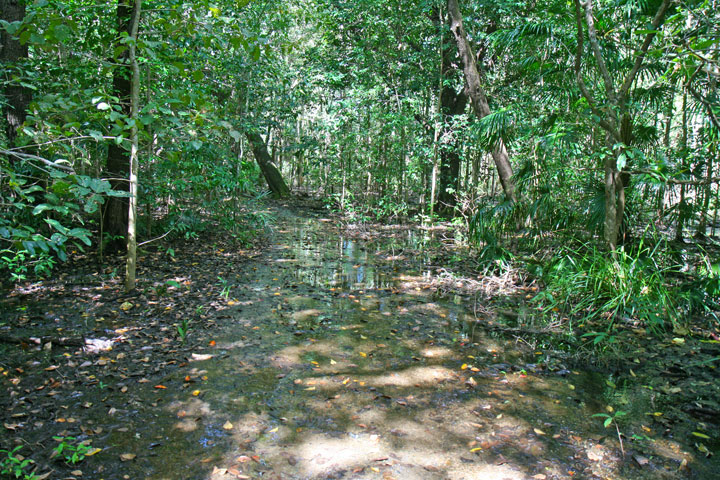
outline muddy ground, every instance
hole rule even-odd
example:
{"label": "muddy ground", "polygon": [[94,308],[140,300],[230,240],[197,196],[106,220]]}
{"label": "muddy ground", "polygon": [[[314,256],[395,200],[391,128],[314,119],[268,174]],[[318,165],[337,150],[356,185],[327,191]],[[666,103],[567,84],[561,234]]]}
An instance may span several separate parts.
{"label": "muddy ground", "polygon": [[42,478],[137,479],[548,479],[720,479],[719,386],[717,370],[720,348],[715,332],[687,331],[656,338],[639,329],[626,331],[625,348],[613,356],[598,357],[591,348],[536,319],[529,301],[542,287],[511,275],[483,276],[438,232],[407,226],[349,227],[311,203],[285,202],[268,206],[276,224],[263,243],[244,249],[213,235],[173,245],[174,256],[163,246],[150,246],[139,261],[139,289],[132,296],[122,293],[122,259],[113,259],[99,273],[95,259],[78,255],[51,280],[25,283],[3,293],[0,303],[0,381],[3,387],[1,448],[22,447],[11,456],[33,460],[24,469]]}

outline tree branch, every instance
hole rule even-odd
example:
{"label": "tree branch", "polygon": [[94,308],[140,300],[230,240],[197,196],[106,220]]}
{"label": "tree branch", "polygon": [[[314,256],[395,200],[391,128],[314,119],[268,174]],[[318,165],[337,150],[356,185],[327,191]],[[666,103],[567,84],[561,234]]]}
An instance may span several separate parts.
{"label": "tree branch", "polygon": [[596,116],[601,127],[611,134],[616,141],[621,141],[619,132],[617,130],[615,123],[612,119],[606,120],[602,111],[596,105],[595,101],[582,78],[581,65],[582,53],[584,49],[582,19],[581,8],[579,0],[575,0],[576,13],[577,39],[577,45],[574,64],[575,68],[576,80],[583,96],[586,100],[591,110]]}
{"label": "tree branch", "polygon": [[585,15],[585,20],[588,27],[588,39],[599,69],[604,81],[607,98],[614,104],[616,101],[616,97],[611,76],[603,58],[597,38],[597,31],[594,24],[592,0],[587,0],[583,3]]}
{"label": "tree branch", "polygon": [[718,118],[712,108],[712,104],[700,95],[694,88],[689,85],[685,85],[687,89],[696,100],[702,104],[706,111],[709,117],[711,122],[717,130],[720,130],[720,122]]}
{"label": "tree branch", "polygon": [[48,166],[70,173],[74,173],[74,170],[72,166],[60,164],[49,160],[39,156],[30,154],[24,153],[17,151],[5,149],[0,148],[0,154],[7,156],[15,157],[20,160],[33,160],[38,161]]}
{"label": "tree branch", "polygon": [[637,169],[633,170],[624,170],[619,173],[624,174],[631,174],[635,175],[642,174],[649,175],[655,178],[660,178],[665,184],[684,185],[697,186],[720,183],[720,177],[708,177],[698,180],[669,178],[653,170],[641,169]]}
{"label": "tree branch", "polygon": [[638,54],[632,69],[628,74],[618,94],[618,101],[621,103],[625,101],[630,88],[634,81],[637,74],[641,67],[648,49],[654,38],[656,36],[657,30],[663,22],[665,14],[672,0],[663,0],[651,24],[651,31],[647,34]]}

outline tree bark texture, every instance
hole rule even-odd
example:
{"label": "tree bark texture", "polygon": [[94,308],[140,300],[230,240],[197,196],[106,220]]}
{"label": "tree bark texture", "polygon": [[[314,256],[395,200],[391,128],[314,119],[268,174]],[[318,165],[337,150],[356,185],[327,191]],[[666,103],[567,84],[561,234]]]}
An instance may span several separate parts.
{"label": "tree bark texture", "polygon": [[[441,93],[441,111],[443,126],[443,131],[441,136],[439,188],[438,200],[439,206],[438,211],[452,211],[456,203],[456,194],[459,189],[459,176],[461,159],[460,152],[461,147],[457,133],[453,128],[453,117],[463,113],[467,104],[467,96],[462,92],[457,92],[451,84],[446,81]],[[454,73],[454,68],[448,74]],[[442,141],[447,138],[447,142]]]}
{"label": "tree bark texture", "polygon": [[[486,94],[481,84],[481,78],[475,57],[463,26],[462,18],[457,0],[448,0],[447,4],[451,30],[454,36],[463,66],[464,76],[473,111],[480,119],[490,114],[490,110]],[[503,190],[508,201],[515,202],[515,189],[512,168],[504,142],[500,139],[494,147],[491,152]]]}
{"label": "tree bark texture", "polygon": [[258,133],[250,131],[246,131],[246,135],[251,146],[252,151],[271,192],[278,197],[284,197],[289,195],[290,191],[276,166],[273,164],[272,159],[265,143],[262,138]]}
{"label": "tree bark texture", "polygon": [[[105,248],[111,252],[120,252],[126,248],[126,240],[128,229],[128,214],[129,210],[127,197],[108,197],[103,216],[103,231],[109,238]],[[129,192],[129,183],[126,179],[130,170],[130,152],[111,141],[108,150],[106,169],[106,174],[111,178],[110,183],[113,189],[117,191]],[[125,50],[115,61],[124,66],[117,66],[113,73],[113,93],[119,98],[122,114],[130,115],[131,80],[132,74],[129,62],[129,51]],[[118,35],[123,32],[131,34],[133,14],[133,0],[118,0],[116,14]]]}
{"label": "tree bark texture", "polygon": [[142,4],[142,0],[135,0],[135,4],[132,18],[130,34],[131,41],[129,45],[128,56],[132,72],[131,83],[130,116],[132,123],[130,140],[131,144],[129,178],[129,188],[130,192],[128,211],[127,250],[126,263],[125,290],[129,292],[135,289],[136,279],[137,246],[137,220],[138,190],[138,155],[139,151],[138,122],[140,87],[140,73],[136,53],[136,49]]}
{"label": "tree bark texture", "polygon": [[[5,121],[5,129],[9,147],[14,148],[18,130],[26,118],[26,113],[31,97],[27,89],[14,82],[9,81],[13,71],[13,66],[28,58],[28,47],[20,43],[19,39],[3,29],[0,32],[0,70],[5,78],[6,86],[3,92],[6,100],[2,113]],[[0,0],[0,18],[10,23],[23,20],[26,12],[25,0]]]}

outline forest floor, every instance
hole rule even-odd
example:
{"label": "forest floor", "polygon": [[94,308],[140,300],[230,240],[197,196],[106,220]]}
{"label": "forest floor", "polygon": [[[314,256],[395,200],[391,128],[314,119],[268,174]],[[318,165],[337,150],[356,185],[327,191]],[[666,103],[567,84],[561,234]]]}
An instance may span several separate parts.
{"label": "forest floor", "polygon": [[628,330],[622,352],[600,359],[578,341],[536,320],[529,302],[541,286],[521,283],[515,275],[485,276],[473,270],[466,251],[444,246],[441,232],[410,226],[348,226],[310,202],[273,202],[274,228],[257,248],[239,249],[219,236],[173,245],[174,257],[164,248],[142,252],[137,293],[127,295],[122,292],[121,260],[110,261],[100,272],[92,257],[77,257],[50,280],[24,283],[0,295],[0,380],[2,384],[0,449],[22,448],[2,458],[3,468],[25,457],[39,478],[141,479],[515,479],[718,479],[720,390],[716,368],[720,355],[720,343],[707,331],[674,332],[658,339],[639,329]]}

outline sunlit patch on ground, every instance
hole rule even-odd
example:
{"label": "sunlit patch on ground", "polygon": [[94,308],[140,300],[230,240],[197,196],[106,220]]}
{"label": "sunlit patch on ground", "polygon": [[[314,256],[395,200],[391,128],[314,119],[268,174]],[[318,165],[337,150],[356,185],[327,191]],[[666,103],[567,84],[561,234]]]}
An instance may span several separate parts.
{"label": "sunlit patch on ground", "polygon": [[364,377],[365,381],[369,384],[374,386],[381,387],[391,386],[396,387],[430,386],[435,386],[444,381],[450,380],[454,378],[454,372],[446,368],[438,366],[431,366],[421,367],[412,367],[402,371],[392,372],[378,376]]}
{"label": "sunlit patch on ground", "polygon": [[451,349],[443,347],[429,347],[422,349],[420,353],[424,357],[432,359],[445,358],[450,358],[456,356],[456,353],[451,350]]}

